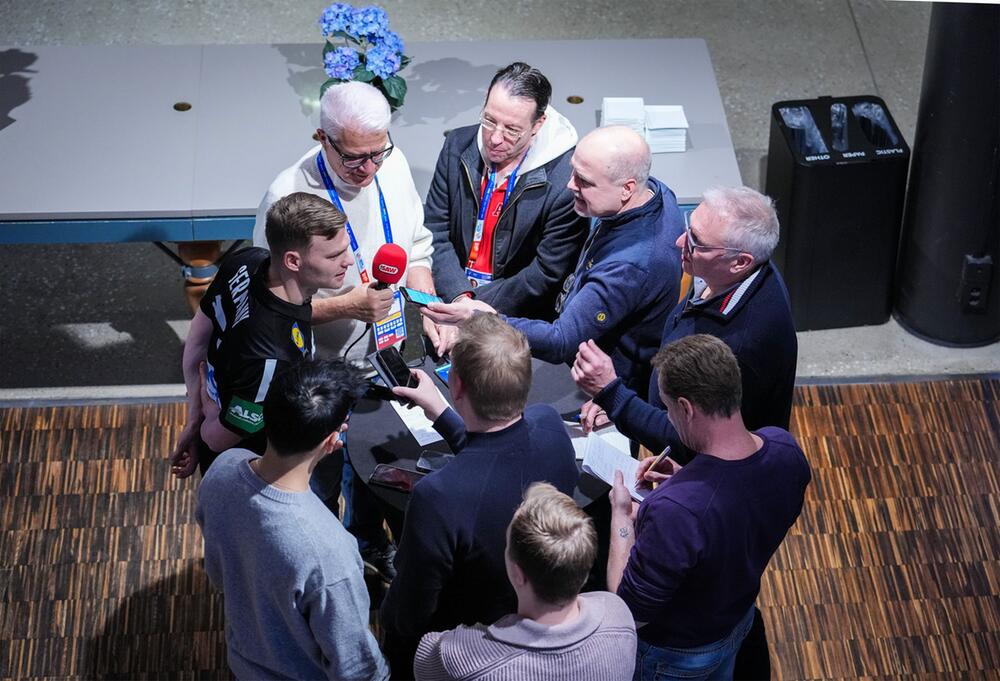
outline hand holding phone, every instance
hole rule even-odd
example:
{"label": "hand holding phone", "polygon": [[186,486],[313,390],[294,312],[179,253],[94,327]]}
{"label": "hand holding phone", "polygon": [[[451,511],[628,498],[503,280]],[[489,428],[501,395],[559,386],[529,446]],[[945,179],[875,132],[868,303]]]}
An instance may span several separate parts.
{"label": "hand holding phone", "polygon": [[448,406],[428,374],[421,370],[414,370],[416,387],[408,387],[398,386],[391,389],[394,394],[410,401],[422,409],[429,420],[434,422]]}
{"label": "hand holding phone", "polygon": [[399,352],[394,345],[366,356],[369,362],[388,387],[402,386],[407,387],[415,387],[417,383]]}
{"label": "hand holding phone", "polygon": [[413,303],[421,307],[425,307],[431,303],[440,303],[444,301],[438,296],[421,291],[403,286],[399,287],[404,298],[408,301]]}

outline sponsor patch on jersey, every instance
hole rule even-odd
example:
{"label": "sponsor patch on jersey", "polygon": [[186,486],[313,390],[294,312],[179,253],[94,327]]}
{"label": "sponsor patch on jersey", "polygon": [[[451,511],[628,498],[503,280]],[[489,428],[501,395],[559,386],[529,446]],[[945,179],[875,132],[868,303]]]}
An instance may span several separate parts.
{"label": "sponsor patch on jersey", "polygon": [[307,354],[307,350],[305,347],[305,343],[303,335],[296,321],[292,326],[291,333],[292,341],[303,355]]}
{"label": "sponsor patch on jersey", "polygon": [[262,405],[243,400],[237,397],[233,397],[226,412],[225,418],[227,422],[249,433],[255,433],[262,429],[264,425],[263,409]]}
{"label": "sponsor patch on jersey", "polygon": [[607,313],[603,311],[599,311],[595,316],[596,321],[603,324],[607,318]]}

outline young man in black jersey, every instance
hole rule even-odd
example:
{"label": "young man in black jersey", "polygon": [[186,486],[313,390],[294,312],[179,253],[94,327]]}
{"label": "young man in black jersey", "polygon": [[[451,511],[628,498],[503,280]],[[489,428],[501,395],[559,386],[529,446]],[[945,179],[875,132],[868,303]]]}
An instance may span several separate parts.
{"label": "young man in black jersey", "polygon": [[314,355],[310,298],[320,288],[339,288],[352,261],[344,214],[326,200],[300,191],[282,198],[271,207],[266,217],[266,234],[271,249],[246,248],[225,259],[193,318],[183,354],[183,368],[189,404],[188,421],[172,454],[172,473],[181,478],[191,475],[197,465],[203,474],[219,452],[238,446],[263,454],[266,445],[262,404],[273,377],[289,366]]}

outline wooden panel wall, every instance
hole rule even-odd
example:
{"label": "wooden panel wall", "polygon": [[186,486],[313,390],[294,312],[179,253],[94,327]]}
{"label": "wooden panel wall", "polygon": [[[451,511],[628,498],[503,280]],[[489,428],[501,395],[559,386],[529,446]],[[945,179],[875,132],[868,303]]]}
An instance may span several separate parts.
{"label": "wooden panel wall", "polygon": [[[814,467],[814,478],[803,514],[766,573],[759,603],[767,621],[776,679],[878,678],[1000,678],[1000,381],[967,380],[885,385],[811,386],[798,388],[792,424]],[[228,678],[222,632],[222,603],[200,568],[201,538],[193,519],[195,481],[178,482],[169,477],[166,456],[184,421],[183,404],[6,409],[0,412],[0,491],[5,499],[0,516],[0,673],[3,678]]]}

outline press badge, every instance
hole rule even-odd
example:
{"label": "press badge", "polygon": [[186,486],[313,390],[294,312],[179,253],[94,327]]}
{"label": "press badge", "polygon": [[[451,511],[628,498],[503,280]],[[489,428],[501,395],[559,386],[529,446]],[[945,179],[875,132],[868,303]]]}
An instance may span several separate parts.
{"label": "press badge", "polygon": [[493,281],[493,277],[492,274],[478,271],[470,267],[466,267],[466,275],[472,288],[474,289],[481,285],[489,283]]}
{"label": "press badge", "polygon": [[375,322],[374,329],[376,348],[382,350],[406,338],[406,330],[401,293],[396,290],[388,315],[382,320]]}

